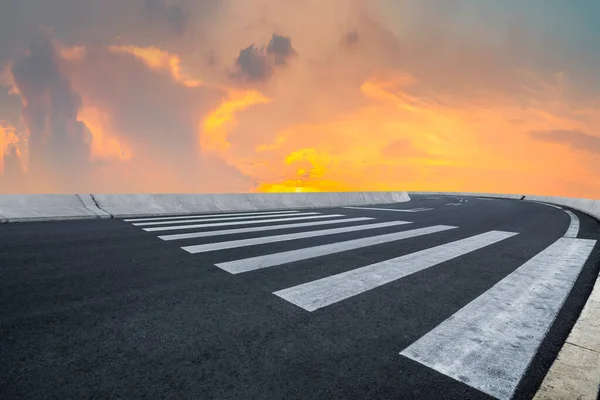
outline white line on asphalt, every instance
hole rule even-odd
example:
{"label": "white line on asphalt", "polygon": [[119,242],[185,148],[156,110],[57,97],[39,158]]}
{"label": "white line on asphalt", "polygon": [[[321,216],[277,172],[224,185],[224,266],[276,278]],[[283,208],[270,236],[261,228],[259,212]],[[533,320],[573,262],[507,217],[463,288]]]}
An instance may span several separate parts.
{"label": "white line on asphalt", "polygon": [[399,221],[386,222],[358,225],[346,227],[317,230],[315,231],[305,231],[297,233],[286,234],[245,239],[206,244],[185,246],[182,249],[192,254],[235,248],[279,242],[295,240],[307,238],[325,236],[351,232],[356,232],[375,229],[384,228],[408,224],[411,222]]}
{"label": "white line on asphalt", "polygon": [[449,230],[458,228],[454,226],[437,225],[429,227],[363,238],[323,245],[271,254],[215,264],[216,266],[232,274],[236,274],[308,259],[317,257],[376,245],[420,236]]}
{"label": "white line on asphalt", "polygon": [[491,288],[400,353],[409,358],[499,399],[510,399],[573,286],[582,268],[596,244],[596,240],[561,238],[517,269]]}
{"label": "white line on asphalt", "polygon": [[448,203],[445,205],[450,206],[459,206],[462,204],[460,203]]}
{"label": "white line on asphalt", "polygon": [[274,294],[308,311],[313,311],[341,301],[431,267],[506,239],[516,235],[517,233],[497,231],[491,231],[482,234],[448,243],[413,253],[338,274],[275,292]]}
{"label": "white line on asphalt", "polygon": [[246,216],[234,217],[202,219],[176,220],[178,221],[166,221],[150,222],[134,223],[131,225],[138,226],[163,225],[186,223],[203,222],[229,221],[240,220],[256,219],[265,218],[277,218],[290,216],[294,217],[295,216],[315,215],[321,213],[315,212],[307,212],[303,213],[293,213],[273,215],[260,215]]}
{"label": "white line on asphalt", "polygon": [[531,202],[544,205],[558,209],[561,209],[562,211],[562,207],[555,205],[539,201],[528,200]]}
{"label": "white line on asphalt", "polygon": [[307,220],[337,217],[343,217],[346,215],[340,214],[331,214],[327,215],[321,215],[297,217],[256,220],[245,221],[223,222],[199,224],[187,225],[183,225],[160,227],[142,228],[148,232],[175,230],[194,229],[201,228],[216,227],[227,226],[242,225],[263,223],[284,222],[302,220]]}
{"label": "white line on asphalt", "polygon": [[166,241],[175,240],[206,237],[246,233],[284,229],[290,229],[308,227],[355,222],[365,221],[375,219],[370,217],[358,217],[356,218],[337,219],[333,220],[312,222],[287,224],[273,225],[245,228],[198,232],[157,236],[161,239]]}
{"label": "white line on asphalt", "polygon": [[171,217],[151,217],[143,218],[125,219],[122,221],[129,222],[157,221],[166,220],[173,220],[193,218],[213,218],[218,217],[239,216],[260,215],[277,214],[296,213],[299,211],[291,210],[286,210],[284,211],[260,212],[244,212],[225,214],[218,213],[197,215],[169,216]]}
{"label": "white line on asphalt", "polygon": [[405,209],[396,209],[384,208],[364,207],[345,207],[343,208],[350,209],[371,210],[383,211],[404,212],[418,212],[430,210],[434,209],[432,208],[425,208]]}
{"label": "white line on asphalt", "polygon": [[564,237],[571,238],[577,238],[578,233],[579,231],[580,223],[578,218],[575,214],[570,211],[567,210],[563,210],[570,216],[570,223],[567,231],[564,236]]}

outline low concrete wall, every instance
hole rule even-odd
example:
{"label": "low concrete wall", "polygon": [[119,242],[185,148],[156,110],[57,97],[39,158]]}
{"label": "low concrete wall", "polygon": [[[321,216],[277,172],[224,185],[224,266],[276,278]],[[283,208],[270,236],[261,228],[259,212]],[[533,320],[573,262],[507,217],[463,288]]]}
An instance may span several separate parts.
{"label": "low concrete wall", "polygon": [[208,213],[224,211],[230,212],[243,211],[299,209],[326,207],[384,204],[410,201],[410,198],[406,192],[333,192],[329,193],[267,193],[237,194],[149,194],[145,195],[127,194],[96,194],[94,197],[99,207],[115,217],[125,217],[167,214]]}
{"label": "low concrete wall", "polygon": [[[122,217],[170,214],[202,213],[268,210],[300,209],[345,206],[362,206],[408,202],[410,198],[408,192],[324,192],[322,193],[262,193],[240,194],[78,194],[62,195],[58,194],[46,195],[0,195],[0,222],[11,222],[65,219]],[[513,194],[505,194],[454,192],[410,192],[416,194],[433,195],[471,196],[536,201],[565,206],[581,211],[600,220],[600,200]]]}
{"label": "low concrete wall", "polygon": [[91,195],[87,194],[80,195],[76,194],[65,195],[61,194],[51,194],[49,195],[4,195],[0,196],[0,215],[3,222],[35,221],[68,219],[101,218],[110,218],[110,215],[97,207]]}
{"label": "low concrete wall", "polygon": [[438,195],[461,196],[484,197],[495,198],[514,199],[518,200],[522,199],[523,195],[517,194],[501,194],[485,193],[463,192],[409,192],[409,194],[426,195]]}
{"label": "low concrete wall", "polygon": [[410,198],[406,192],[331,192],[329,193],[265,193],[237,194],[70,194],[30,195],[0,195],[0,222],[11,222],[90,218],[100,218],[142,216],[150,216],[166,214],[208,213],[269,210],[301,209],[346,206],[385,204],[410,201]]}
{"label": "low concrete wall", "polygon": [[[0,195],[0,222],[34,220],[78,218],[100,218],[114,216],[124,216],[170,214],[183,214],[192,212],[249,211],[272,209],[330,207],[350,205],[363,205],[386,204],[410,201],[407,192],[327,192],[323,193],[213,194],[125,194],[103,194],[93,195],[86,194],[74,195]],[[415,194],[437,194],[520,199],[522,195],[454,192],[415,192]],[[551,202],[550,198],[538,197],[539,201],[545,200]],[[98,202],[100,209],[95,205],[94,198]]]}
{"label": "low concrete wall", "polygon": [[525,196],[524,200],[542,202],[557,205],[568,207],[580,211],[600,220],[600,200],[561,197],[541,196]]}

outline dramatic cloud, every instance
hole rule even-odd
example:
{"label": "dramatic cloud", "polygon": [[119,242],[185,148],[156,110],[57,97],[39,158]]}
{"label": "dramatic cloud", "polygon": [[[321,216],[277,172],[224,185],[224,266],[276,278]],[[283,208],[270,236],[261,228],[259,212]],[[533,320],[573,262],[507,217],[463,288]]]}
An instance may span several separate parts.
{"label": "dramatic cloud", "polygon": [[597,172],[600,123],[600,45],[593,33],[595,4],[570,5],[551,0],[542,8],[535,2],[480,0],[246,0],[140,0],[136,2],[63,0],[10,0],[0,5],[0,58],[2,66],[0,108],[0,192],[86,191],[115,192],[199,192],[359,190],[423,190],[496,191],[600,197],[600,177]]}
{"label": "dramatic cloud", "polygon": [[535,139],[552,143],[556,143],[565,145],[577,150],[593,153],[600,155],[600,136],[593,136],[579,130],[551,130],[547,131],[533,131],[529,134]]}
{"label": "dramatic cloud", "polygon": [[188,18],[185,10],[180,5],[167,5],[165,0],[145,0],[145,9],[149,16],[152,22],[164,22],[173,33],[179,35],[184,32]]}
{"label": "dramatic cloud", "polygon": [[4,171],[5,165],[5,157],[12,155],[17,149],[18,144],[20,139],[16,133],[15,128],[4,123],[0,122],[0,175],[2,175]]}
{"label": "dramatic cloud", "polygon": [[246,77],[252,80],[263,80],[269,78],[273,72],[274,68],[279,65],[283,65],[287,64],[288,60],[296,55],[296,51],[292,47],[291,38],[282,36],[274,33],[266,48],[262,47],[258,48],[253,44],[241,50],[235,64],[239,69],[237,76],[242,78]]}
{"label": "dramatic cloud", "polygon": [[72,88],[67,78],[62,74],[58,56],[52,44],[45,35],[40,34],[33,40],[27,56],[18,60],[12,65],[11,72],[14,79],[15,88],[21,96],[23,108],[23,118],[28,134],[30,165],[29,171],[33,174],[53,183],[58,190],[65,190],[66,186],[74,186],[83,184],[89,171],[88,155],[89,145],[86,140],[87,126],[76,119],[82,104],[82,99]]}
{"label": "dramatic cloud", "polygon": [[274,64],[286,64],[288,59],[296,55],[296,51],[292,47],[291,38],[282,36],[277,34],[274,34],[268,44],[267,49],[267,55],[274,55]]}

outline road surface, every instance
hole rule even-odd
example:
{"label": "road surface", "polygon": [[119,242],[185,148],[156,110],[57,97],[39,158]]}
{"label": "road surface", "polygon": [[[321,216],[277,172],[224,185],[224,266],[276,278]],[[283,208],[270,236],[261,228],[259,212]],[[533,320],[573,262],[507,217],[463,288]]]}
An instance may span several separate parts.
{"label": "road surface", "polygon": [[425,399],[531,399],[562,345],[590,293],[600,266],[600,224],[580,212],[526,201],[464,197],[414,195],[410,202],[384,206],[123,219],[40,222],[0,225],[0,399],[128,399],[137,398],[184,399]]}

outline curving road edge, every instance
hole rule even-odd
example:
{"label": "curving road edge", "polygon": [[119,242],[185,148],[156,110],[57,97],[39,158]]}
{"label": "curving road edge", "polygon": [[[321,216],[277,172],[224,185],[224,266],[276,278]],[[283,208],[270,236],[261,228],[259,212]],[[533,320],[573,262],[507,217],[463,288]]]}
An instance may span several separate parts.
{"label": "curving road edge", "polygon": [[[561,399],[596,400],[600,398],[600,276],[596,281],[592,291],[580,315],[558,355],[545,377],[533,400],[557,400]],[[432,194],[458,196],[471,196],[510,199],[536,202],[559,208],[565,207],[580,211],[600,221],[600,200],[544,196],[495,194],[485,193],[431,192],[410,192],[416,194]],[[565,237],[570,236],[568,231]]]}
{"label": "curving road edge", "polygon": [[[591,294],[563,346],[535,395],[533,400],[578,399],[583,399],[597,400],[600,395],[600,278],[597,278]],[[585,213],[600,221],[600,201],[592,200],[534,196],[526,196],[525,200],[534,201],[550,205],[565,206]]]}

